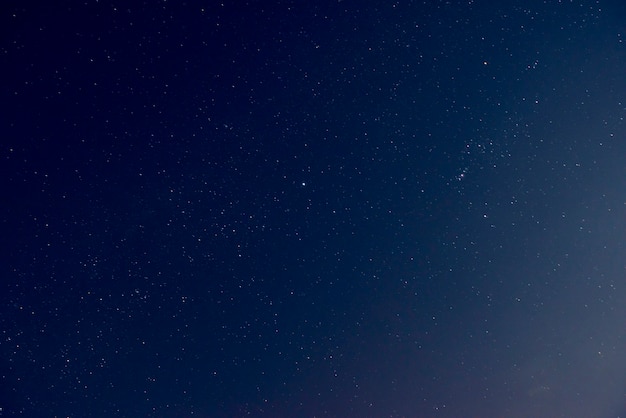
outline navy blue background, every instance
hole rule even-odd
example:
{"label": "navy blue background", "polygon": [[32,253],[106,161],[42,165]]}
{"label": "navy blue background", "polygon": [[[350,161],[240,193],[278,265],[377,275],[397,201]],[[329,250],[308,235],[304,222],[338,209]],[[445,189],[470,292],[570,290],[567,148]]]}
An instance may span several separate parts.
{"label": "navy blue background", "polygon": [[2,6],[0,26],[0,147],[2,199],[0,225],[0,416],[121,417],[345,416],[366,417],[623,417],[626,411],[625,151],[626,77],[626,8],[620,1],[526,2],[381,2],[342,0],[302,4],[293,1],[80,3],[9,2]]}

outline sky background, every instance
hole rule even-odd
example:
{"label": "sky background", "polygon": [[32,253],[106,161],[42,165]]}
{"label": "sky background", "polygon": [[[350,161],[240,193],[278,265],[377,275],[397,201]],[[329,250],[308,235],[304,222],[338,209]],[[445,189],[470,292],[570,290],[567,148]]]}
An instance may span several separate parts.
{"label": "sky background", "polygon": [[169,2],[4,2],[0,9],[0,271],[0,417],[532,417],[626,418],[626,8],[624,1],[323,1]]}

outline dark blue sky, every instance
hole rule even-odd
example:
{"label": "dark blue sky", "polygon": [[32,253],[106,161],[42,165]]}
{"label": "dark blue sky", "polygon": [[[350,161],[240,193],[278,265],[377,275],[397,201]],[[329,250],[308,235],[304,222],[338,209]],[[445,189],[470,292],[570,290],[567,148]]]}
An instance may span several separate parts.
{"label": "dark blue sky", "polygon": [[343,0],[307,3],[288,1],[234,3],[161,1],[129,4],[106,2],[8,2],[0,12],[0,133],[3,201],[0,220],[0,416],[119,417],[552,417],[623,418],[626,414],[626,156],[626,7],[621,1],[381,2]]}

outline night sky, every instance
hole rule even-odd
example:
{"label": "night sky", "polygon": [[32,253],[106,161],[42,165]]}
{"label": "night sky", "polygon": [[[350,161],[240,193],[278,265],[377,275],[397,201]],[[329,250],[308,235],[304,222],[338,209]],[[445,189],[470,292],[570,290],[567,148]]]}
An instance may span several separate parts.
{"label": "night sky", "polygon": [[10,0],[0,5],[0,417],[281,417],[618,418],[626,413],[626,1],[595,1],[270,1],[29,2]]}

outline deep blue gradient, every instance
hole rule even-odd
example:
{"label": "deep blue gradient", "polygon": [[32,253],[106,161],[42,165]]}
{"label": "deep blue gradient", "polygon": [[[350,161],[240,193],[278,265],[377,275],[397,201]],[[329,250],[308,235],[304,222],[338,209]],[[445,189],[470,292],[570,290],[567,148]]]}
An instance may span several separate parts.
{"label": "deep blue gradient", "polygon": [[4,197],[0,209],[0,417],[462,417],[609,418],[626,417],[626,95],[626,7],[622,1],[386,2],[344,1],[157,2],[7,3],[0,12],[0,182]]}

